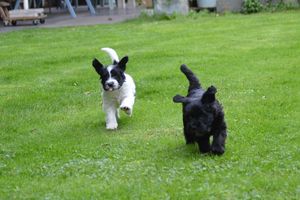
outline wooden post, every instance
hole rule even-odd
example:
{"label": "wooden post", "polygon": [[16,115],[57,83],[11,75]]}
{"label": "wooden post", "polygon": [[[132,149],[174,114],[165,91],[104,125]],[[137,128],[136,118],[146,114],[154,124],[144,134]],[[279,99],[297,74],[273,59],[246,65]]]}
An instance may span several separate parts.
{"label": "wooden post", "polygon": [[75,18],[78,16],[76,15],[74,10],[69,0],[65,0],[65,2],[72,17]]}
{"label": "wooden post", "polygon": [[122,9],[126,8],[125,1],[126,0],[117,0],[118,2],[118,8],[122,8]]}
{"label": "wooden post", "polygon": [[127,7],[130,8],[135,8],[136,7],[136,3],[135,0],[128,0]]}
{"label": "wooden post", "polygon": [[94,8],[90,0],[86,0],[86,2],[88,6],[89,10],[92,15],[95,15],[96,13]]}
{"label": "wooden post", "polygon": [[29,1],[27,0],[23,0],[23,5],[24,3],[23,7],[24,5],[24,10],[28,10],[29,8]]}

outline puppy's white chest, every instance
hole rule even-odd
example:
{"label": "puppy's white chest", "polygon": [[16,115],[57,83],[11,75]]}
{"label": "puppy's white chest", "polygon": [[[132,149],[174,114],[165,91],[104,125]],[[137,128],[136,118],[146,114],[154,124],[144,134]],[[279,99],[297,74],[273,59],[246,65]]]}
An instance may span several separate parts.
{"label": "puppy's white chest", "polygon": [[111,102],[113,104],[118,103],[116,104],[120,104],[121,100],[122,102],[122,98],[121,91],[120,90],[117,90],[113,91],[103,91],[102,95],[104,100],[106,100],[106,102]]}

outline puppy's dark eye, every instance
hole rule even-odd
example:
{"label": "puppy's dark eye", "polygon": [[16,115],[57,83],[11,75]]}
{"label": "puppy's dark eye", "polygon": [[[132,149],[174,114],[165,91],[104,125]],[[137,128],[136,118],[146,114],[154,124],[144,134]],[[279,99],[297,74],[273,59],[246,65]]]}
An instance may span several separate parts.
{"label": "puppy's dark eye", "polygon": [[104,79],[108,77],[109,75],[107,71],[104,71],[101,75],[101,79]]}
{"label": "puppy's dark eye", "polygon": [[111,76],[114,76],[112,77],[117,76],[117,73],[115,71],[111,71]]}

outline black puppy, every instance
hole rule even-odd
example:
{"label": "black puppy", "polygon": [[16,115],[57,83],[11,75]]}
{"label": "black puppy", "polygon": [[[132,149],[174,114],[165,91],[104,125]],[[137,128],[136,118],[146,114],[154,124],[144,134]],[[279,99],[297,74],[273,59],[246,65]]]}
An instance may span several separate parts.
{"label": "black puppy", "polygon": [[[210,86],[207,91],[203,90],[201,86],[197,77],[193,73],[186,65],[181,65],[181,70],[185,75],[189,81],[189,85],[188,94],[186,97],[179,95],[173,96],[173,101],[176,103],[183,103],[183,116],[184,134],[187,145],[196,142],[198,142],[200,153],[207,153],[211,151],[214,154],[220,155],[224,153],[225,149],[225,142],[227,135],[226,128],[226,124],[224,118],[224,113],[222,107],[219,103],[215,98],[215,95],[217,91],[214,86]],[[213,140],[210,146],[210,136],[213,136]]]}

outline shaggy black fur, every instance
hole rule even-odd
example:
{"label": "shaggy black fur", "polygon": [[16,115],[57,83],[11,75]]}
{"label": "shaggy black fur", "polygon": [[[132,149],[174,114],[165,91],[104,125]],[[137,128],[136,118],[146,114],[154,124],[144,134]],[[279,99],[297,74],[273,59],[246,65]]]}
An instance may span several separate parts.
{"label": "shaggy black fur", "polygon": [[[225,142],[227,135],[226,128],[226,124],[224,118],[224,113],[222,107],[219,103],[215,98],[215,95],[217,91],[214,86],[210,86],[206,91],[202,89],[198,79],[193,73],[193,72],[184,65],[181,65],[181,70],[185,75],[189,81],[189,85],[188,94],[186,97],[179,95],[173,96],[173,101],[176,103],[183,103],[183,116],[184,134],[187,145],[196,142],[198,143],[200,152],[205,153],[211,152],[214,154],[220,155],[224,153],[225,149]],[[213,136],[212,144],[210,144],[210,136]]]}

